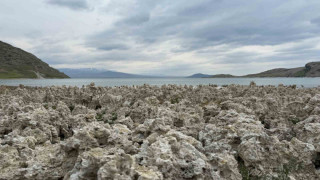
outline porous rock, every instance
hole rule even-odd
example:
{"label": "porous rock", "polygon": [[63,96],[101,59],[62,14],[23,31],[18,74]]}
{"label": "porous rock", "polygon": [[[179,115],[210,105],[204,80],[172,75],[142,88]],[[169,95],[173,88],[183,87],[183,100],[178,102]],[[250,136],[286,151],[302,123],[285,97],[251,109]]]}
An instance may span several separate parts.
{"label": "porous rock", "polygon": [[82,88],[62,86],[42,87],[11,87],[1,86],[0,99],[0,179],[28,179],[78,180],[97,179],[102,180],[115,179],[122,180],[137,179],[141,180],[166,179],[215,179],[219,180],[262,179],[320,179],[320,88],[300,88],[282,85],[276,86],[258,86],[252,82],[249,86],[231,85],[220,87],[215,85],[183,86],[172,85],[154,86],[145,85],[141,86],[97,87],[93,83]]}

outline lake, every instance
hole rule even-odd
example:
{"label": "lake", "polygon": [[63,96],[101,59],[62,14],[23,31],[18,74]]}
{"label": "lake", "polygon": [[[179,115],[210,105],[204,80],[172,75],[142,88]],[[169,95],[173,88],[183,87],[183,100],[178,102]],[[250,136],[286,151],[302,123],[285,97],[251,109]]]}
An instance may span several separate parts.
{"label": "lake", "polygon": [[81,79],[75,78],[73,79],[15,79],[7,80],[0,79],[0,85],[19,86],[17,85],[22,84],[28,86],[53,86],[51,85],[60,86],[64,85],[69,86],[76,86],[80,87],[84,85],[87,85],[93,82],[98,86],[115,86],[130,85],[128,86],[148,84],[153,85],[157,85],[159,86],[165,84],[190,85],[198,85],[202,84],[205,85],[210,84],[223,85],[236,84],[245,85],[249,85],[251,81],[255,81],[257,85],[276,85],[280,84],[289,85],[294,85],[308,87],[318,87],[320,84],[320,78],[105,78],[85,79]]}

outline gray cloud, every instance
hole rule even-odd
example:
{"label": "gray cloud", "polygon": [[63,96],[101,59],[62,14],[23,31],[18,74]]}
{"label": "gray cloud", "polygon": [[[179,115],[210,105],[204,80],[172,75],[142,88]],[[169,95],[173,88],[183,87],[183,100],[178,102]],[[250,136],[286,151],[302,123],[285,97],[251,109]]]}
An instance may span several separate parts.
{"label": "gray cloud", "polygon": [[101,46],[97,47],[98,50],[108,51],[113,50],[127,50],[128,48],[129,47],[123,44],[104,44],[106,43],[102,44]]}
{"label": "gray cloud", "polygon": [[311,23],[316,24],[320,26],[320,17],[318,17],[316,18],[311,20]]}
{"label": "gray cloud", "polygon": [[69,8],[75,10],[80,10],[89,9],[89,4],[88,6],[87,0],[47,0],[48,3],[54,5],[56,5]]}
{"label": "gray cloud", "polygon": [[[293,42],[297,42],[318,37],[320,34],[320,26],[314,25],[318,23],[317,12],[320,11],[320,2],[314,1],[310,2],[294,1],[290,3],[282,2],[274,0],[268,1],[254,1],[252,0],[239,2],[235,0],[228,1],[218,0],[210,0],[190,1],[186,2],[182,0],[172,1],[159,1],[152,3],[146,4],[146,0],[135,1],[135,7],[127,9],[128,13],[121,12],[121,18],[116,22],[114,27],[90,36],[88,42],[89,46],[101,49],[101,43],[109,40],[112,36],[112,42],[120,42],[125,44],[134,51],[137,52],[137,47],[143,49],[161,44],[171,40],[175,40],[175,47],[170,50],[172,54],[179,54],[193,52],[199,57],[206,58],[212,64],[218,63],[223,64],[240,64],[256,62],[257,63],[290,61],[298,59],[301,59],[301,66],[306,61],[312,59],[320,58],[316,53],[318,50],[312,50],[313,44],[308,44],[312,47],[308,49],[287,49],[277,53],[273,56],[261,57],[255,52],[239,52],[229,53],[232,49],[244,46],[250,46],[254,45],[265,46],[273,46]],[[216,52],[212,51],[206,55],[201,53],[204,49],[220,45],[226,44],[230,47],[224,49],[220,49]],[[161,70],[166,71],[176,72],[176,68],[182,67],[182,64],[176,67],[168,67]],[[149,61],[154,60],[151,56]],[[192,65],[186,65],[185,66],[192,67]],[[310,25],[308,22],[315,23]]]}
{"label": "gray cloud", "polygon": [[[10,38],[11,42],[24,45],[51,64],[71,67],[78,64],[94,65],[104,63],[128,72],[137,73],[177,74],[182,75],[198,72],[214,74],[221,73],[246,74],[284,65],[288,67],[302,65],[306,62],[320,60],[320,40],[320,1],[316,0],[305,1],[301,0],[284,1],[274,0],[263,1],[249,0],[245,1],[231,0],[163,0],[159,1],[145,0],[46,0],[47,3],[65,7],[75,10],[83,10],[92,9],[92,11],[77,11],[59,10],[59,14],[55,14],[57,9],[35,0],[25,4],[28,8],[18,10],[11,14],[6,6],[10,2],[14,8],[18,0],[14,0],[0,3],[0,23],[4,25],[0,27],[0,38]],[[25,11],[35,6],[39,7],[31,13]]]}
{"label": "gray cloud", "polygon": [[149,21],[150,17],[151,16],[147,13],[143,14],[145,13],[140,13],[135,14],[129,17],[127,17],[122,20],[118,22],[117,21],[117,25],[124,25],[124,26],[128,25],[133,26],[137,26],[141,25],[141,24],[146,22]]}
{"label": "gray cloud", "polygon": [[[129,13],[122,19],[117,22],[114,29],[105,32],[106,38],[111,34],[120,34],[123,36],[133,38],[143,44],[157,43],[173,38],[181,39],[181,46],[187,51],[223,43],[234,43],[244,45],[272,45],[314,37],[320,34],[320,27],[314,26],[311,27],[306,23],[315,17],[320,9],[320,3],[315,1],[309,4],[296,1],[289,3],[274,1],[250,1],[242,2],[234,1],[211,0],[191,1],[187,3],[181,0],[173,1],[162,1],[147,7],[143,4],[147,1],[136,1],[136,7],[131,10],[141,13],[133,15]],[[99,38],[103,37],[103,32],[99,34]],[[164,9],[158,14],[157,9]],[[151,18],[147,15],[154,13]]]}

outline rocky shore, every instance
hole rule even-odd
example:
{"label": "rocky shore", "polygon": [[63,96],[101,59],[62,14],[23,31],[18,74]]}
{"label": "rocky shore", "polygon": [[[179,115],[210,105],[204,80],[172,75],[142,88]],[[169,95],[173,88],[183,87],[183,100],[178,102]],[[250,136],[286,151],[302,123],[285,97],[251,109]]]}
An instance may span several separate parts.
{"label": "rocky shore", "polygon": [[116,179],[120,180],[193,179],[235,180],[246,179],[309,179],[307,180],[320,179],[320,88],[297,88],[293,86],[257,86],[253,83],[247,86],[233,85],[218,87],[214,85],[196,86],[187,86],[165,85],[160,87],[147,85],[128,87],[97,87],[92,84],[81,88],[75,87],[12,87],[0,86],[0,180],[16,179],[85,180],[97,179],[102,180]]}

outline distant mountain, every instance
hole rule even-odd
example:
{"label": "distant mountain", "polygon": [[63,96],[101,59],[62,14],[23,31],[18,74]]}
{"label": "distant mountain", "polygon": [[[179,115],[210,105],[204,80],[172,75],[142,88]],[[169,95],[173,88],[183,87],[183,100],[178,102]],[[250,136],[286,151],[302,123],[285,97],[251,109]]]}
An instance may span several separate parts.
{"label": "distant mountain", "polygon": [[215,74],[217,75],[212,75],[211,78],[228,78],[237,77],[230,74]]}
{"label": "distant mountain", "polygon": [[113,71],[96,69],[92,68],[81,68],[79,69],[63,68],[58,69],[63,72],[72,78],[135,78],[150,77],[154,77],[152,76],[140,75],[125,73]]}
{"label": "distant mountain", "polygon": [[51,67],[46,63],[42,61],[34,55],[23,50],[12,46],[4,42],[0,41],[0,79],[21,78],[69,78],[68,76]]}
{"label": "distant mountain", "polygon": [[320,77],[320,62],[310,62],[303,67],[293,68],[288,69],[284,68],[279,68],[270,70],[255,74],[250,74],[243,77]]}
{"label": "distant mountain", "polygon": [[189,78],[208,78],[212,76],[212,75],[198,73],[197,74],[193,74],[193,75],[186,77]]}

